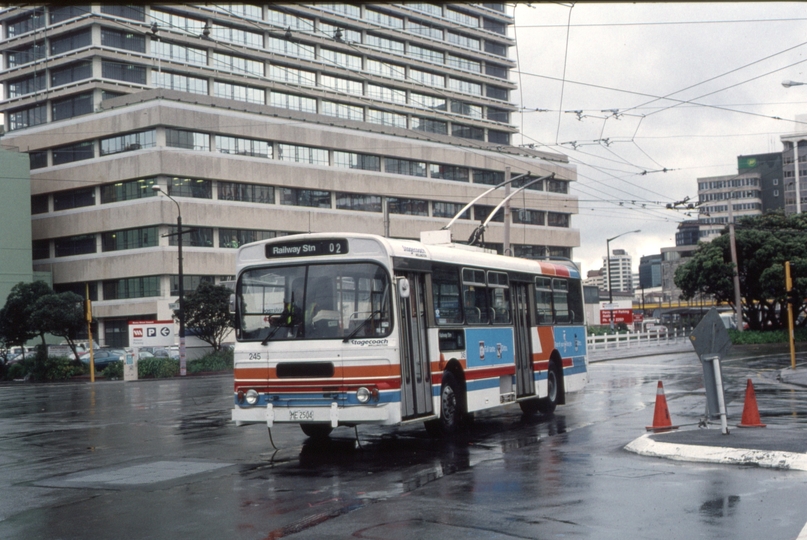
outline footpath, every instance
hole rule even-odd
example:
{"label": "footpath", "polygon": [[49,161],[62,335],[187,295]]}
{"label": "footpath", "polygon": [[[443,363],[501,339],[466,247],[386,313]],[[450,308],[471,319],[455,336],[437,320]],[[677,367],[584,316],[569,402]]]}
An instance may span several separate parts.
{"label": "footpath", "polygon": [[[626,450],[645,456],[693,462],[731,464],[793,470],[807,471],[807,431],[803,424],[789,426],[780,424],[763,428],[744,428],[729,424],[729,435],[724,435],[719,427],[678,429],[662,432],[652,432],[642,435],[625,446]],[[672,343],[652,346],[590,351],[590,362],[622,359],[647,355],[694,353],[692,346],[685,338]],[[804,392],[807,396],[807,352],[797,353],[797,367],[794,371],[789,367],[778,370],[774,377],[779,383],[787,385],[796,392]],[[782,356],[787,358],[789,351],[787,344],[772,344],[768,345],[734,346],[725,360],[770,356]],[[663,406],[666,412],[666,401],[662,391]],[[756,408],[755,398],[752,406]]]}

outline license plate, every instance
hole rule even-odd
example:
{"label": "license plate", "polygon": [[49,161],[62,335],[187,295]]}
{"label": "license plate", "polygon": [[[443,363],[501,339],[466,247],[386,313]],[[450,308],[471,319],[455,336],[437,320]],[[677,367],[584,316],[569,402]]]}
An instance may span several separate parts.
{"label": "license plate", "polygon": [[289,412],[289,421],[310,421],[314,420],[314,411],[309,409],[291,409]]}

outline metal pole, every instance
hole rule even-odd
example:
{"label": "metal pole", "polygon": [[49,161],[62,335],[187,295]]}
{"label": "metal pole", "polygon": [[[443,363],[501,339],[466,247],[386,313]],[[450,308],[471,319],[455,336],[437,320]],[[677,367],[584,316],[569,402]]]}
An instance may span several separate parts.
{"label": "metal pole", "polygon": [[612,306],[613,302],[612,287],[612,277],[610,261],[610,240],[612,239],[607,239],[606,246],[607,244],[606,265],[607,281],[609,296],[609,304],[611,305],[610,314],[610,329],[613,334],[614,328],[614,311]]}
{"label": "metal pole", "polygon": [[721,420],[721,430],[722,434],[727,435],[729,434],[727,423],[727,418],[724,395],[723,392],[722,378],[720,364],[720,357],[713,357],[712,362],[715,377],[716,391],[718,400],[719,412]]}
{"label": "metal pole", "polygon": [[511,170],[508,165],[505,170],[505,198],[506,202],[504,208],[504,227],[503,250],[503,256],[512,255],[510,252],[510,228],[511,212],[509,196],[511,185],[509,182],[511,174]]}
{"label": "metal pole", "polygon": [[91,302],[90,300],[88,283],[85,283],[85,318],[87,325],[88,336],[89,358],[90,372],[91,382],[95,383],[94,355],[93,339],[91,330],[92,312]]}
{"label": "metal pole", "polygon": [[737,330],[743,332],[742,298],[740,289],[739,272],[735,238],[735,229],[733,213],[733,191],[729,191],[729,199],[728,203],[729,217],[730,250],[733,267],[733,279],[735,298],[735,305],[737,324]]}
{"label": "metal pole", "polygon": [[795,369],[796,365],[795,355],[794,332],[794,323],[793,304],[791,301],[792,279],[790,269],[790,261],[785,261],[786,296],[788,307],[788,319],[789,341],[789,346],[791,361],[791,369]]}
{"label": "metal pole", "polygon": [[178,214],[177,220],[178,230],[178,270],[179,288],[178,292],[179,314],[179,334],[180,376],[186,376],[186,351],[185,328],[184,299],[184,285],[183,262],[182,245],[183,247],[183,234],[181,213],[179,213],[179,205],[177,202]]}

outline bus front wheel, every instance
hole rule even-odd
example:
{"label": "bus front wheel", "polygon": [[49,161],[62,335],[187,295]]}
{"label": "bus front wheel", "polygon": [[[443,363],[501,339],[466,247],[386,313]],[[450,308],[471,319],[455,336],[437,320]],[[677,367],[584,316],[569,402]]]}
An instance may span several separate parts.
{"label": "bus front wheel", "polygon": [[428,421],[424,424],[428,433],[433,436],[448,436],[456,434],[459,429],[463,416],[461,395],[462,390],[455,376],[449,372],[443,373],[441,390],[440,395],[440,418]]}

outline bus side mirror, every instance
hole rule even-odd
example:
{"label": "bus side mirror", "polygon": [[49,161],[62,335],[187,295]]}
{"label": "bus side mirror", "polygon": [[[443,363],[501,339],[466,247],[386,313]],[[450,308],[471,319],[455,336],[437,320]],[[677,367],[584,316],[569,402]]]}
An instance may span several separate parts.
{"label": "bus side mirror", "polygon": [[231,294],[229,298],[229,313],[234,314],[236,310],[236,297],[235,293],[231,293]]}
{"label": "bus side mirror", "polygon": [[410,294],[410,285],[408,279],[404,278],[398,279],[398,292],[400,298],[408,298]]}

